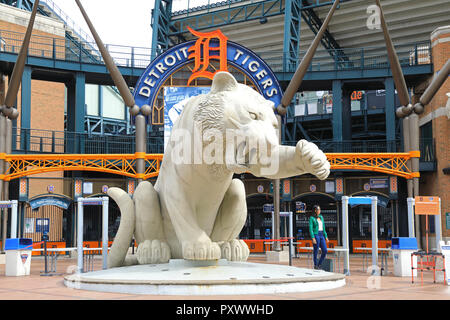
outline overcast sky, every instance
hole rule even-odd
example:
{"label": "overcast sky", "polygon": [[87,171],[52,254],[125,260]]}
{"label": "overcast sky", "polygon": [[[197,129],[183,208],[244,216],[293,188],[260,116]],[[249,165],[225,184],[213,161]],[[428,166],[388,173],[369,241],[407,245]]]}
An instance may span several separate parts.
{"label": "overcast sky", "polygon": [[[81,0],[82,5],[93,23],[96,30],[105,44],[111,44],[151,48],[151,11],[154,5],[154,0]],[[88,34],[91,35],[89,29],[85,23],[79,9],[74,0],[52,0],[64,13]],[[223,0],[173,0],[172,9],[174,11],[186,9],[188,2],[190,7],[198,6],[203,4],[219,2]]]}
{"label": "overcast sky", "polygon": [[[154,0],[82,0],[81,2],[84,8],[101,38],[105,44],[112,44],[151,48],[151,10],[154,4]],[[88,34],[91,35],[90,31],[84,21],[79,9],[74,0],[52,0],[63,12]]]}

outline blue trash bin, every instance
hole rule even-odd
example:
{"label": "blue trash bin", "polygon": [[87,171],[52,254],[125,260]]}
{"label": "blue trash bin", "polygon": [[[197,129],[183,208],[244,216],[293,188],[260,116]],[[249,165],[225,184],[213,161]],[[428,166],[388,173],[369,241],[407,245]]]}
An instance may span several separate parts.
{"label": "blue trash bin", "polygon": [[[398,276],[403,277],[412,275],[411,254],[418,250],[416,238],[402,237],[393,237],[391,241],[391,248],[393,256],[394,272],[394,276]],[[413,258],[413,264],[416,269],[417,268],[417,258],[415,255]],[[417,270],[415,269],[413,270],[414,276],[417,276]]]}

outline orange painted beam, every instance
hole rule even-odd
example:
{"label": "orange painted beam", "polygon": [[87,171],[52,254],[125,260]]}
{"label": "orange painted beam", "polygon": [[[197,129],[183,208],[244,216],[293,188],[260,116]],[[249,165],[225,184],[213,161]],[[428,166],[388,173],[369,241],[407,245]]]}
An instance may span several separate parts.
{"label": "orange painted beam", "polygon": [[[9,167],[8,171],[0,175],[1,180],[8,181],[22,177],[40,173],[62,171],[94,171],[121,175],[133,178],[141,178],[145,180],[154,177],[158,176],[161,163],[163,158],[163,154],[146,154],[142,153],[128,154],[28,154],[24,155],[6,154],[0,154],[0,159],[9,163]],[[408,166],[408,160],[414,157],[420,157],[420,151],[413,151],[409,153],[327,153],[326,155],[331,165],[331,170],[358,170],[373,171],[402,177],[408,179],[421,176],[419,172],[412,172]],[[146,172],[143,174],[138,174],[135,170],[136,159],[146,159]]]}
{"label": "orange painted beam", "polygon": [[412,172],[408,166],[408,160],[415,157],[420,157],[420,151],[412,151],[408,153],[328,153],[326,154],[332,170],[350,170],[358,170],[373,171],[402,177],[408,179],[421,176],[419,172]]}

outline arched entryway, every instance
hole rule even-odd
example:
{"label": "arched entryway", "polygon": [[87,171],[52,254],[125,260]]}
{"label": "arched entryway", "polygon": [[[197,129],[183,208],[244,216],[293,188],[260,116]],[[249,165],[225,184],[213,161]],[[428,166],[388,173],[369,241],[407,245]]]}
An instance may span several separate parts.
{"label": "arched entryway", "polygon": [[37,195],[31,198],[25,203],[21,203],[19,215],[19,236],[26,238],[31,238],[34,243],[41,242],[43,233],[45,230],[49,236],[48,247],[52,248],[61,247],[65,247],[70,244],[73,237],[73,228],[72,199],[64,195],[50,193],[46,194]]}
{"label": "arched entryway", "polygon": [[[271,228],[272,224],[271,219],[272,216],[271,213],[263,213],[263,206],[266,204],[273,204],[273,199],[272,195],[265,193],[258,193],[256,194],[251,194],[247,196],[247,219],[245,224],[240,234],[240,239],[264,239],[271,236]],[[270,232],[270,236],[265,233]]]}
{"label": "arched entryway", "polygon": [[[349,206],[349,240],[351,252],[361,252],[353,248],[370,247],[372,237],[371,230],[371,206],[367,205],[355,205],[353,206]],[[369,192],[356,192],[350,196],[376,196],[378,199],[377,213],[378,237],[378,247],[383,248],[390,247],[393,228],[393,205],[388,196],[378,192],[371,191]]]}
{"label": "arched entryway", "polygon": [[[83,220],[83,239],[85,247],[101,247],[102,231],[102,205],[96,205],[94,206],[84,206],[83,213],[84,211]],[[108,235],[109,241],[113,241],[119,227],[120,223],[120,210],[116,203],[113,199],[109,197],[108,210]],[[86,198],[99,198],[107,196],[107,195],[103,193],[90,195],[90,196]]]}
{"label": "arched entryway", "polygon": [[[335,199],[331,196],[324,193],[315,192],[313,193],[306,193],[295,196],[290,204],[291,210],[295,216],[295,220],[293,234],[296,239],[300,240],[307,239],[311,239],[309,232],[309,219],[312,214],[312,209],[314,205],[319,205],[321,208],[321,214],[323,215],[326,227],[326,231],[330,240],[337,240],[339,237],[339,217],[337,204]],[[296,202],[301,202],[305,204],[305,212],[296,212]]]}

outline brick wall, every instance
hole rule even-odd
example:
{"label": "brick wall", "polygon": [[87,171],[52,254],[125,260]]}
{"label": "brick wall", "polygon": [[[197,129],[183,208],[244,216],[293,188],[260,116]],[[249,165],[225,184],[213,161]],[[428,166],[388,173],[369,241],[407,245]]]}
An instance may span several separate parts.
{"label": "brick wall", "polygon": [[[441,218],[443,237],[450,238],[450,230],[446,228],[445,214],[450,212],[450,176],[443,173],[444,168],[450,167],[450,120],[444,111],[448,98],[446,94],[450,91],[450,82],[447,77],[447,80],[436,94],[430,104],[425,107],[425,111],[421,118],[431,115],[433,132],[433,136],[435,140],[436,150],[437,168],[436,172],[428,173],[422,173],[420,189],[420,194],[425,196],[430,195],[439,196],[441,199]],[[436,29],[431,36],[433,63],[435,72],[439,71],[450,57],[450,25]]]}
{"label": "brick wall", "polygon": [[[30,128],[36,130],[45,130],[64,131],[64,119],[65,87],[64,83],[52,82],[36,80],[32,80],[31,85],[31,121]],[[65,36],[64,25],[57,20],[50,18],[37,15],[34,26],[30,45],[29,49],[30,55],[35,55],[48,57],[52,57],[53,53],[53,44],[57,43],[56,52],[60,58],[64,51],[64,46]],[[13,50],[18,52],[22,43],[23,35],[26,31],[30,14],[29,12],[5,5],[0,4],[0,35],[4,41],[4,46],[10,46],[7,50]],[[30,197],[40,194],[47,193],[47,186],[51,184],[55,186],[55,193],[63,193],[63,181],[58,178],[63,178],[63,172],[34,175],[33,177],[52,177],[57,179],[34,180],[30,179],[29,192]],[[20,87],[17,99],[17,110],[21,113],[21,89]],[[32,145],[36,150],[39,146],[39,141],[35,138]],[[17,120],[18,129],[21,127],[21,114]],[[49,145],[46,149],[50,149]]]}

